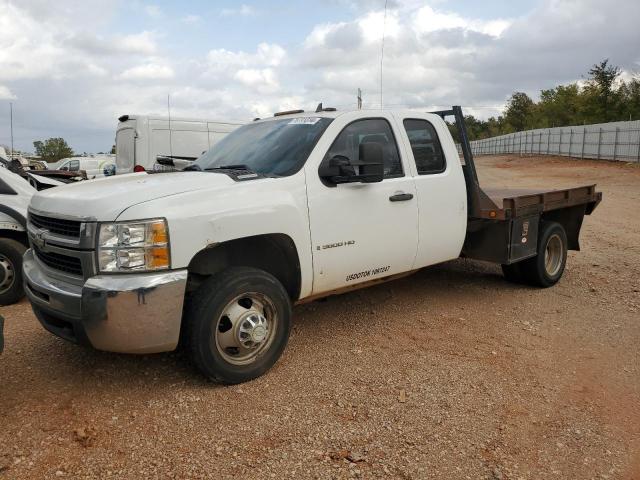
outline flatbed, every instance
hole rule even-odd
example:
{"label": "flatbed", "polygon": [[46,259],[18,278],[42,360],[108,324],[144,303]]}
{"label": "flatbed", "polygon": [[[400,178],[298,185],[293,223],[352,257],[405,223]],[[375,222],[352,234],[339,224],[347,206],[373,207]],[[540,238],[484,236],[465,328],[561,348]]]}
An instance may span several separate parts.
{"label": "flatbed", "polygon": [[443,118],[450,116],[455,118],[461,145],[465,181],[467,189],[468,207],[467,233],[462,253],[465,257],[498,263],[508,267],[538,255],[538,232],[542,221],[561,223],[566,232],[568,249],[579,250],[579,235],[584,215],[591,215],[602,199],[602,193],[596,190],[596,184],[563,189],[530,189],[482,188],[479,182],[462,112],[461,107],[455,105],[451,110],[434,112]]}
{"label": "flatbed", "polygon": [[505,220],[513,218],[518,218],[578,205],[587,205],[589,215],[601,200],[602,194],[596,191],[596,184],[565,189],[545,190],[523,189],[489,188],[482,189],[493,205],[485,203],[482,207],[477,218]]}

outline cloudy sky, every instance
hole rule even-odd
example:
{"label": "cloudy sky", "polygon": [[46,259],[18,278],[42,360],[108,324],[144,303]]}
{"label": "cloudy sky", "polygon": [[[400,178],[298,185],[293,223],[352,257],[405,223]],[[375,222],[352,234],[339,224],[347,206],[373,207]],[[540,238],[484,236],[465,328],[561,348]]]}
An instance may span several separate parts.
{"label": "cloudy sky", "polygon": [[[15,147],[31,151],[33,140],[62,135],[76,151],[95,152],[111,148],[118,116],[128,113],[166,114],[167,93],[171,95],[172,116],[244,120],[291,108],[314,108],[318,101],[343,109],[356,107],[356,88],[362,88],[365,107],[380,108],[380,60],[385,0],[328,0],[300,1],[272,0],[239,2],[198,0],[175,2],[156,0],[0,0],[0,144],[9,144],[9,102],[13,102]],[[607,58],[630,74],[640,71],[640,0],[483,0],[389,0],[386,19],[382,98],[384,105],[431,109],[460,103],[479,117],[494,116],[514,89],[536,95],[540,89],[581,79],[593,63]]]}

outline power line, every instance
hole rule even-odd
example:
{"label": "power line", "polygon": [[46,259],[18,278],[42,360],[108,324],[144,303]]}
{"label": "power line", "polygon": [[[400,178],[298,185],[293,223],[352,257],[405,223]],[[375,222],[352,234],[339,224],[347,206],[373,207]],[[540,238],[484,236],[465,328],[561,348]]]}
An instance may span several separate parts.
{"label": "power line", "polygon": [[173,157],[172,150],[172,140],[171,119],[170,98],[170,94],[168,94],[167,97],[168,120],[169,128],[169,138],[170,156]]}
{"label": "power line", "polygon": [[12,102],[10,102],[10,122],[11,142],[11,158],[13,158],[14,152],[14,147],[13,128],[13,123],[12,106]]}
{"label": "power line", "polygon": [[387,8],[387,0],[385,0],[384,12],[382,37],[381,48],[380,71],[380,103],[381,109],[383,106],[383,65],[384,55],[385,33],[386,24]]}

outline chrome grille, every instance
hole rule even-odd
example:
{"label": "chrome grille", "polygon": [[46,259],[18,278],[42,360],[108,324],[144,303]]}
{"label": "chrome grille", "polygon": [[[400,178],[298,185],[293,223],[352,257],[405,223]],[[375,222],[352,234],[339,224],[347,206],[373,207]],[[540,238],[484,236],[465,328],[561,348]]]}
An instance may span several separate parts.
{"label": "chrome grille", "polygon": [[38,259],[50,268],[54,269],[74,275],[82,276],[83,274],[82,264],[80,258],[65,255],[51,252],[44,252],[34,245],[31,245]]}
{"label": "chrome grille", "polygon": [[76,238],[80,237],[81,222],[74,220],[68,220],[50,217],[29,213],[29,222],[37,228],[47,230],[54,234],[70,237],[74,237]]}

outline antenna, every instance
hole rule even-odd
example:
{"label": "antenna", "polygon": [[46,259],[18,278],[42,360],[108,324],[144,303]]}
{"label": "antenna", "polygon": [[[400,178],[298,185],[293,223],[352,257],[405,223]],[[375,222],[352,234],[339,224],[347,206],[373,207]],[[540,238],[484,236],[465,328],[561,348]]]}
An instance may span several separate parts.
{"label": "antenna", "polygon": [[380,72],[380,108],[383,109],[383,64],[384,54],[385,32],[386,23],[387,9],[387,0],[385,0],[384,14],[383,23],[382,42],[381,47]]}
{"label": "antenna", "polygon": [[170,153],[170,157],[173,157],[172,152],[172,140],[171,119],[170,98],[170,94],[168,94],[167,97],[168,118],[169,128],[169,141]]}
{"label": "antenna", "polygon": [[12,106],[12,102],[10,102],[10,118],[11,146],[11,159],[15,158],[14,157],[14,149],[13,130],[13,123]]}
{"label": "antenna", "polygon": [[357,93],[357,106],[358,110],[362,109],[362,92],[360,88],[358,88]]}

